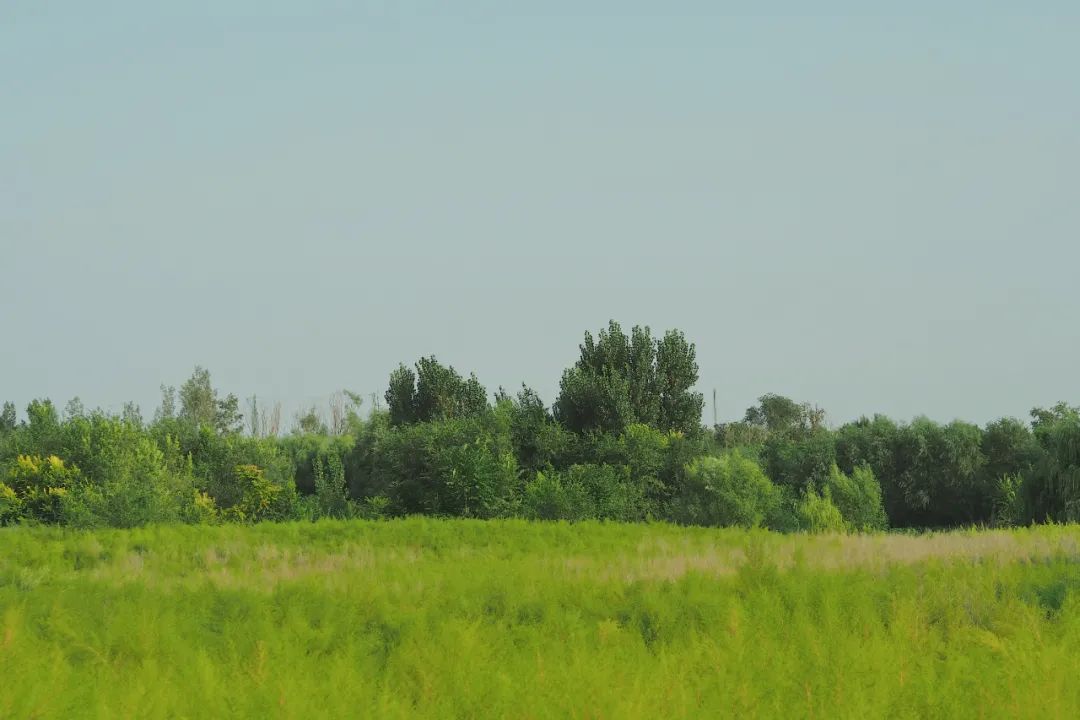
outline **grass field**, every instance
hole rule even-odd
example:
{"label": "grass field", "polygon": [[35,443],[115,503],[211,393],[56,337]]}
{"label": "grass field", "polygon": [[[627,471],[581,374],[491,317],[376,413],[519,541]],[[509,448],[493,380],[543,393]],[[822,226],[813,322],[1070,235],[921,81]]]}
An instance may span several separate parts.
{"label": "grass field", "polygon": [[175,526],[87,533],[42,528],[0,530],[0,718],[553,717],[610,718],[659,717],[897,718],[1080,717],[1080,527],[1060,526],[1017,531],[852,537],[802,536],[652,525],[546,524],[409,519],[398,521],[207,527]]}

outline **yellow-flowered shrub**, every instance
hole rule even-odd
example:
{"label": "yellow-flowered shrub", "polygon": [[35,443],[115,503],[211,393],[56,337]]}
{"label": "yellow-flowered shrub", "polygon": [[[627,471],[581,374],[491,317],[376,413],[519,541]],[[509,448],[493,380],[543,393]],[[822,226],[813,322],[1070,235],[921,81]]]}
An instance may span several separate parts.
{"label": "yellow-flowered shrub", "polygon": [[296,493],[294,485],[280,485],[267,478],[264,470],[257,465],[244,464],[236,466],[234,473],[234,479],[241,493],[240,501],[225,509],[221,515],[229,521],[253,522],[263,520],[284,519],[289,516],[296,501]]}
{"label": "yellow-flowered shrub", "polygon": [[13,489],[3,482],[0,482],[0,525],[6,525],[15,522],[19,517],[21,513],[22,503],[21,498],[17,495]]}
{"label": "yellow-flowered shrub", "polygon": [[63,521],[65,501],[71,489],[78,483],[81,475],[77,467],[66,465],[62,459],[54,455],[43,457],[35,455],[19,455],[8,468],[1,486],[7,490],[0,490],[0,516],[6,523],[21,519],[28,519],[46,523],[59,523]]}

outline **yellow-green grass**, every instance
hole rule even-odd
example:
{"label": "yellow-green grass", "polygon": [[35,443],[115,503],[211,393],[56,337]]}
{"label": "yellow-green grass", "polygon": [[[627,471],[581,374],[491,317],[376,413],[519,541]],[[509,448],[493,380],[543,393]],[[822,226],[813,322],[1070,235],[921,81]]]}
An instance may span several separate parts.
{"label": "yellow-green grass", "polygon": [[711,718],[715,717],[852,718],[1080,717],[1080,527],[1059,526],[1017,531],[843,537],[679,528],[665,525],[567,524],[409,519],[398,521],[208,527],[174,526],[84,533],[47,528],[0,529],[0,718],[449,717]]}

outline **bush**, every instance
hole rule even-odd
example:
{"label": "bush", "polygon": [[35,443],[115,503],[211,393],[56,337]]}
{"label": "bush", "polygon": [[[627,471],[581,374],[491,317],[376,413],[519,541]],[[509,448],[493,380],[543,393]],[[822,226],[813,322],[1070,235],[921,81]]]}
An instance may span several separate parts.
{"label": "bush", "polygon": [[790,488],[799,495],[812,488],[820,490],[828,480],[831,468],[836,464],[836,448],[833,435],[825,431],[818,431],[805,437],[794,440],[781,435],[771,436],[762,449],[762,458],[767,475],[777,486]]}
{"label": "bush", "polygon": [[843,519],[850,529],[859,532],[869,532],[885,530],[888,526],[882,501],[881,487],[870,468],[866,466],[856,467],[850,476],[843,473],[834,465],[825,486],[824,491],[839,511]]}
{"label": "bush", "polygon": [[319,458],[315,461],[314,470],[314,491],[315,511],[316,517],[341,518],[347,518],[356,515],[355,510],[348,497],[343,465],[338,454],[332,453],[323,458]]}
{"label": "bush", "polygon": [[316,471],[321,462],[324,466],[330,461],[330,456],[336,456],[338,464],[342,466],[344,472],[345,460],[356,444],[352,435],[333,436],[309,434],[287,436],[276,441],[283,457],[287,458],[293,466],[293,478],[298,491],[303,494],[316,494]]}
{"label": "bush", "polygon": [[994,509],[990,524],[996,527],[1006,527],[1018,525],[1022,523],[1027,514],[1023,491],[1024,485],[1024,478],[1019,475],[1005,475],[1001,477],[997,484],[994,502]]}
{"label": "bush", "polygon": [[195,487],[191,475],[175,472],[168,466],[165,455],[148,436],[133,435],[128,441],[108,449],[100,448],[96,459],[99,469],[95,475],[86,474],[84,481],[74,486],[69,501],[69,513],[72,524],[88,527],[104,526],[117,527],[134,527],[153,522],[168,522],[181,520],[184,505],[190,503]]}
{"label": "bush", "polygon": [[569,467],[564,476],[566,485],[580,487],[585,499],[583,516],[604,520],[632,521],[644,519],[647,515],[647,506],[641,488],[632,481],[629,467],[601,464],[580,464]]}
{"label": "bush", "polygon": [[466,444],[434,444],[431,449],[432,489],[437,500],[436,512],[464,517],[491,518],[509,514],[517,480],[517,464],[512,452],[498,449],[496,439],[483,435]]}
{"label": "bush", "polygon": [[547,473],[540,471],[525,487],[522,502],[522,514],[529,519],[550,520],[584,520],[589,499],[583,487],[575,483],[564,484],[562,475],[556,472]]}
{"label": "bush", "polygon": [[22,501],[12,488],[0,481],[0,526],[3,526],[15,523],[21,515],[22,511]]}
{"label": "bush", "polygon": [[811,533],[824,533],[829,532],[844,533],[848,531],[849,527],[837,506],[832,502],[828,490],[819,495],[815,490],[811,489],[806,492],[797,506],[797,521],[799,530]]}
{"label": "bush", "polygon": [[1040,522],[1050,519],[1060,522],[1080,522],[1080,417],[1074,412],[1049,422],[1040,423],[1036,429],[1036,436],[1044,451],[1043,457],[1025,480],[1023,491],[1023,499],[1032,519]]}
{"label": "bush", "polygon": [[297,516],[298,497],[293,483],[279,485],[270,480],[263,469],[254,465],[238,465],[234,471],[232,485],[240,494],[238,501],[223,509],[223,515],[226,520],[245,522],[255,522],[265,520],[286,520]]}
{"label": "bush", "polygon": [[67,521],[70,507],[70,492],[81,482],[82,476],[78,469],[67,464],[60,458],[54,455],[44,457],[33,455],[19,455],[8,467],[0,489],[0,515],[6,525],[23,519],[50,524],[59,524]]}
{"label": "bush", "polygon": [[780,493],[758,465],[736,451],[719,457],[702,457],[691,463],[671,507],[672,518],[681,523],[699,525],[757,527],[774,514],[780,501]]}

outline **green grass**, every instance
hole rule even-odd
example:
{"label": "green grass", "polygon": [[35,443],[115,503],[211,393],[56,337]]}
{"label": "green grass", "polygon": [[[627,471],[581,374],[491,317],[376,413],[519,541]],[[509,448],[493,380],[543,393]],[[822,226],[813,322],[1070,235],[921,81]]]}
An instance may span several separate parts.
{"label": "green grass", "polygon": [[399,521],[208,527],[174,526],[86,533],[44,528],[0,530],[0,718],[312,717],[853,718],[1080,717],[1080,527],[1061,526],[1010,532],[962,532],[923,536],[813,537],[652,525],[546,524],[411,519]]}

